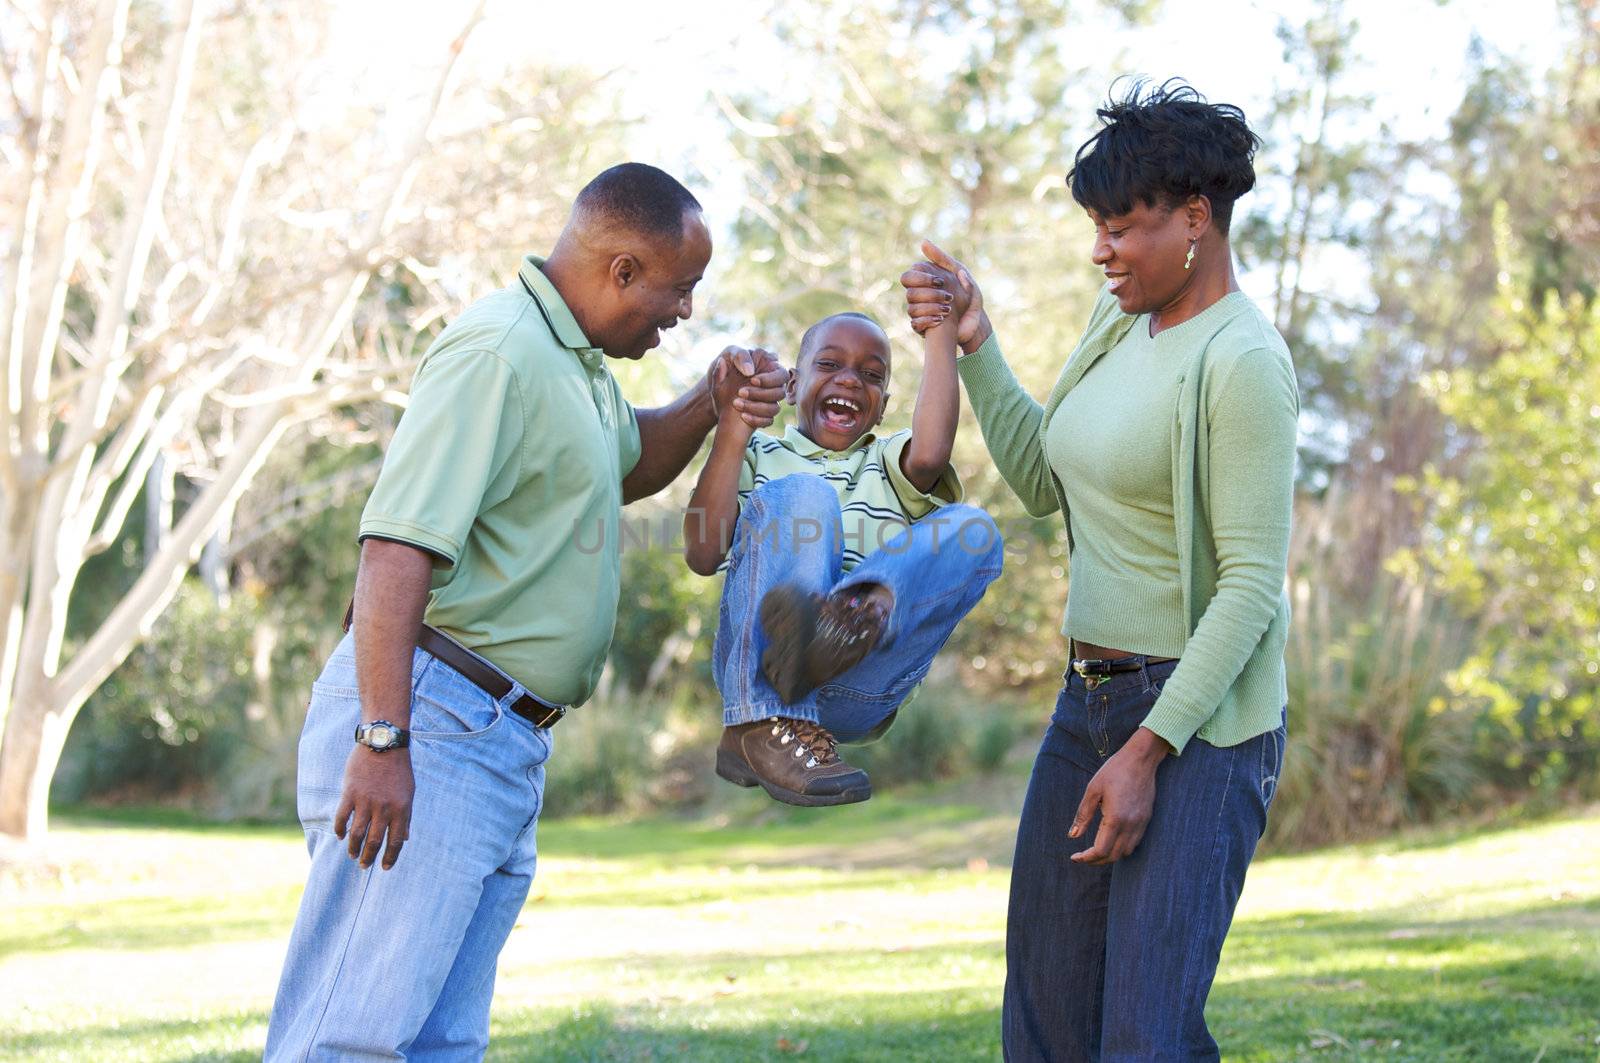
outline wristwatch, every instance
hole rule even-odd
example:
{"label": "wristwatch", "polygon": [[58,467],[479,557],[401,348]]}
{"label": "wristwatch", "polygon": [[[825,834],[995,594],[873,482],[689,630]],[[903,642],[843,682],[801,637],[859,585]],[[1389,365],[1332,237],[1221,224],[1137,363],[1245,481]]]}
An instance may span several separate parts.
{"label": "wristwatch", "polygon": [[355,729],[354,737],[356,742],[376,752],[382,752],[407,746],[409,741],[409,732],[385,720],[359,723]]}

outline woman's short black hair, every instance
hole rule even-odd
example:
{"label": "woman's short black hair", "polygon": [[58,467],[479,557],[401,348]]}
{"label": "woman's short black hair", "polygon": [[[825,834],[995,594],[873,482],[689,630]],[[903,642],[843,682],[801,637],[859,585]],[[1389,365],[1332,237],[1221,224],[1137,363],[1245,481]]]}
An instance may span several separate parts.
{"label": "woman's short black hair", "polygon": [[1254,186],[1253,156],[1262,142],[1248,127],[1242,110],[1234,105],[1208,103],[1197,90],[1177,78],[1155,87],[1137,78],[1121,99],[1112,99],[1097,112],[1104,126],[1079,148],[1067,180],[1076,202],[1104,217],[1128,213],[1136,202],[1173,208],[1200,194],[1208,198],[1217,227],[1226,236],[1234,202]]}

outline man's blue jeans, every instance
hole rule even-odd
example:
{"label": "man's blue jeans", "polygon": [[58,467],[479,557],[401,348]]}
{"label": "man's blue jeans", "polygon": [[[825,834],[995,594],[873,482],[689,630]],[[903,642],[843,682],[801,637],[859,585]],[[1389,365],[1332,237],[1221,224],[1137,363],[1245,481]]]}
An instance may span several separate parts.
{"label": "man's blue jeans", "polygon": [[392,870],[361,869],[331,828],[360,711],[352,637],[346,636],[315,683],[299,750],[298,807],[312,863],[269,1024],[265,1057],[268,1061],[479,1060],[487,1047],[489,1018],[498,955],[524,903],[535,867],[535,824],[540,808],[551,735],[507,709],[526,690],[518,683],[498,702],[444,663],[419,649],[413,656],[410,755],[416,787],[408,840]]}
{"label": "man's blue jeans", "polygon": [[1133,854],[1109,866],[1085,866],[1068,858],[1092,845],[1093,828],[1078,840],[1066,833],[1093,774],[1135,733],[1176,664],[1165,663],[1113,676],[1090,692],[1082,678],[1069,673],[1035,764],[1020,821],[1011,882],[1002,1031],[1007,1061],[1217,1061],[1220,1052],[1205,1023],[1204,1008],[1249,863],[1262,834],[1281,768],[1286,731],[1283,726],[1231,747],[1215,747],[1195,737],[1179,757],[1168,756],[1157,769],[1155,806],[1145,834]]}
{"label": "man's blue jeans", "polygon": [[[967,505],[945,505],[893,536],[848,575],[842,575],[843,532],[836,490],[820,476],[796,474],[768,482],[752,492],[739,519],[729,557],[714,648],[715,677],[724,702],[724,725],[744,724],[776,716],[818,722],[842,741],[859,740],[888,718],[917,686],[956,626],[1001,572],[1003,545],[994,521],[983,511]],[[896,599],[889,624],[879,644],[856,666],[792,704],[784,705],[760,669],[766,640],[758,619],[760,602],[767,591],[786,582],[822,594],[866,584],[883,584]]]}

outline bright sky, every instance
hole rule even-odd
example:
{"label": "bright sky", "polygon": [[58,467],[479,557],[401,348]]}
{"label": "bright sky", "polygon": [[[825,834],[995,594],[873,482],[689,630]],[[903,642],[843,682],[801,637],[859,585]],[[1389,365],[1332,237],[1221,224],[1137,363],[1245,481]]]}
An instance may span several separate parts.
{"label": "bright sky", "polygon": [[[602,4],[541,4],[518,0],[491,0],[487,24],[477,34],[467,60],[492,67],[527,63],[583,65],[620,71],[628,106],[647,119],[649,147],[680,154],[697,126],[713,118],[706,96],[711,85],[781,89],[787,71],[765,22],[776,0],[713,0],[665,5],[656,0],[610,0]],[[1401,137],[1437,131],[1458,100],[1465,57],[1474,34],[1498,51],[1545,69],[1556,56],[1559,18],[1555,0],[1346,0],[1346,10],[1358,21],[1361,62],[1353,75],[1355,84],[1378,97],[1375,117],[1390,119]],[[1284,70],[1275,31],[1280,17],[1309,9],[1308,0],[1212,0],[1203,4],[1167,0],[1151,26],[1127,30],[1102,17],[1093,23],[1073,18],[1068,59],[1161,77],[1181,74],[1214,101],[1232,102],[1258,114]],[[363,89],[396,95],[417,72],[433,64],[470,7],[462,0],[337,0],[335,37]]]}
{"label": "bright sky", "polygon": [[[517,0],[490,0],[489,15],[462,61],[479,73],[523,65],[585,65],[613,72],[626,110],[640,121],[634,157],[677,171],[711,175],[696,189],[715,223],[732,222],[716,216],[720,181],[737,180],[738,169],[708,93],[711,87],[797,92],[805,86],[784,84],[795,75],[766,25],[766,14],[779,0],[706,0],[666,5],[654,0],[546,4]],[[1558,0],[1346,0],[1346,11],[1357,20],[1360,61],[1350,77],[1353,90],[1374,95],[1373,129],[1386,122],[1398,137],[1418,138],[1441,133],[1460,99],[1470,42],[1478,37],[1494,52],[1527,62],[1541,75],[1558,57]],[[1167,0],[1161,14],[1147,28],[1127,29],[1104,17],[1069,23],[1068,62],[1158,78],[1180,74],[1214,101],[1239,104],[1251,118],[1263,114],[1276,85],[1289,76],[1275,32],[1280,16],[1308,10],[1309,0],[1210,0],[1206,4]],[[325,91],[400,102],[434,69],[471,6],[463,0],[338,0]],[[701,349],[725,339],[688,327],[672,339]],[[714,261],[707,287],[713,287],[719,263]],[[1094,115],[1084,114],[1084,134],[1090,131]]]}

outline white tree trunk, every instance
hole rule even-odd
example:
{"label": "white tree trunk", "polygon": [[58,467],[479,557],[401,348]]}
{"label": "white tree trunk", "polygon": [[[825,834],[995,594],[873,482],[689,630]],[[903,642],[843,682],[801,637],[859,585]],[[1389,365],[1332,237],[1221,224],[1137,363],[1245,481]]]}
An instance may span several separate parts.
{"label": "white tree trunk", "polygon": [[[126,211],[113,247],[86,252],[98,168],[112,145],[107,118],[140,112],[110,106],[121,84],[128,0],[101,0],[87,32],[69,33],[64,12],[39,21],[33,56],[37,111],[20,124],[33,138],[19,153],[35,175],[18,216],[0,297],[5,374],[0,374],[0,773],[0,833],[35,842],[47,829],[47,794],[70,724],[87,698],[149,631],[208,542],[215,543],[245,488],[289,427],[332,401],[351,402],[387,390],[383,382],[331,388],[324,376],[344,337],[429,141],[429,131],[466,36],[481,18],[481,4],[453,43],[415,133],[393,156],[401,162],[351,212],[361,223],[323,270],[288,291],[296,299],[264,308],[244,302],[226,322],[215,313],[220,293],[238,280],[243,211],[264,159],[287,142],[275,134],[263,138],[248,156],[222,227],[223,240],[195,260],[168,261],[168,278],[151,287],[143,280],[158,238],[172,245],[171,220],[163,216],[205,21],[194,0],[168,8],[165,49],[132,160],[138,175],[109,194]],[[199,412],[226,387],[240,426],[212,448],[219,463],[181,515],[170,513],[170,492],[150,492],[155,527],[140,576],[103,622],[69,653],[65,646],[67,608],[85,561],[115,540],[146,478],[171,483],[162,458],[175,443],[194,449],[202,431]],[[81,283],[98,300],[87,340],[77,340],[67,319],[68,289]],[[73,61],[83,81],[75,95],[67,92],[62,39],[84,41]],[[206,292],[177,314],[169,300],[196,277]],[[139,322],[153,331],[137,342],[132,330]],[[216,227],[199,227],[202,245]],[[8,74],[20,65],[7,53]]]}

